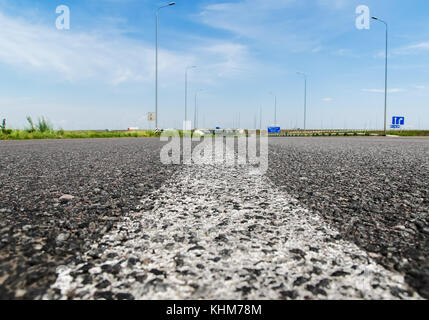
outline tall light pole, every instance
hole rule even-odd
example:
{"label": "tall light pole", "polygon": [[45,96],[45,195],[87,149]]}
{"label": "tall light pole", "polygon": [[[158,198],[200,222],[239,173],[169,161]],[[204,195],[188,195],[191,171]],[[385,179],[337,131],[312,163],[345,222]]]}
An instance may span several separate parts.
{"label": "tall light pole", "polygon": [[158,38],[159,18],[159,11],[163,8],[164,8],[175,5],[177,3],[173,2],[172,2],[168,4],[157,8],[156,13],[156,57],[155,76],[156,80],[155,89],[155,105],[156,129],[158,129]]}
{"label": "tall light pole", "polygon": [[276,94],[275,94],[272,92],[269,93],[274,96],[274,126],[278,125],[277,124],[277,98]]}
{"label": "tall light pole", "polygon": [[254,125],[253,127],[256,131],[257,127],[257,111],[254,115]]}
{"label": "tall light pole", "polygon": [[196,66],[190,66],[186,68],[185,73],[185,123],[188,120],[187,115],[187,103],[188,85],[188,72],[191,68],[192,69],[196,68]]}
{"label": "tall light pole", "polygon": [[197,97],[199,92],[204,91],[203,89],[200,89],[195,92],[195,102],[194,119],[194,129],[197,129],[198,113],[197,101]]}
{"label": "tall light pole", "polygon": [[372,17],[372,19],[380,22],[384,24],[386,28],[386,38],[385,57],[385,97],[384,116],[384,134],[386,137],[387,133],[387,105],[388,85],[388,26],[387,22],[384,21],[376,17]]}
{"label": "tall light pole", "polygon": [[304,76],[305,83],[304,86],[304,130],[306,130],[307,118],[307,76],[306,74],[301,72],[297,72],[298,75],[300,75]]}

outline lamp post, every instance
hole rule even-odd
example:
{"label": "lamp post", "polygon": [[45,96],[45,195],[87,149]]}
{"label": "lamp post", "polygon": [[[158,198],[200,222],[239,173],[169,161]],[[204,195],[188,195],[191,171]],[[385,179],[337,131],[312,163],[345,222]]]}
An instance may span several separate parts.
{"label": "lamp post", "polygon": [[307,114],[307,76],[306,74],[301,72],[297,72],[298,75],[300,75],[304,76],[305,83],[304,86],[304,131],[306,130]]}
{"label": "lamp post", "polygon": [[190,66],[186,68],[185,73],[185,123],[188,120],[187,115],[187,103],[188,85],[188,72],[190,69],[194,69],[197,67],[195,66]]}
{"label": "lamp post", "polygon": [[164,8],[175,5],[177,3],[173,2],[172,2],[168,4],[157,8],[156,13],[156,47],[155,76],[156,80],[155,87],[155,105],[156,129],[158,129],[158,38],[159,18],[159,11],[163,8]]}
{"label": "lamp post", "polygon": [[194,119],[194,129],[197,129],[198,113],[197,101],[197,97],[199,92],[204,91],[203,89],[200,89],[195,92],[195,102]]}
{"label": "lamp post", "polygon": [[277,98],[276,94],[275,94],[272,92],[269,93],[274,96],[274,126],[278,125],[277,124]]}
{"label": "lamp post", "polygon": [[385,56],[385,96],[384,115],[384,134],[386,137],[387,133],[387,105],[388,85],[388,26],[387,22],[384,21],[376,17],[372,17],[372,19],[380,22],[384,24],[386,28],[386,37]]}

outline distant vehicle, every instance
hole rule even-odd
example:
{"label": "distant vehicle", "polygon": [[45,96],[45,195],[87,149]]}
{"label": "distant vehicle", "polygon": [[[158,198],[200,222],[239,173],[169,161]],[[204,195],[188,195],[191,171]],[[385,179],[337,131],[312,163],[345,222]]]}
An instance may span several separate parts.
{"label": "distant vehicle", "polygon": [[196,129],[194,132],[195,135],[205,136],[214,135],[214,130],[204,129]]}
{"label": "distant vehicle", "polygon": [[137,127],[132,127],[128,128],[128,131],[137,131],[140,129]]}
{"label": "distant vehicle", "polygon": [[217,129],[213,132],[215,132],[215,134],[222,135],[232,136],[235,135],[242,135],[246,133],[247,132],[243,129]]}

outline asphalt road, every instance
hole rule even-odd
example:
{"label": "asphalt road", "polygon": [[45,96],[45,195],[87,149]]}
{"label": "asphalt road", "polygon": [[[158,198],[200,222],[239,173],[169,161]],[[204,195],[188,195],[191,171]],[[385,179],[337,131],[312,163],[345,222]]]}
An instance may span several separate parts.
{"label": "asphalt road", "polygon": [[[220,163],[197,166],[164,166],[159,161],[161,143],[154,139],[0,142],[0,298],[91,299],[223,298],[240,299],[391,299],[428,298],[429,139],[333,138],[280,138],[270,140],[270,167],[266,176],[250,176],[244,168],[229,168]],[[59,199],[70,194],[74,199]]]}
{"label": "asphalt road", "polygon": [[405,274],[406,281],[424,297],[429,298],[429,138],[327,138],[313,139],[297,138],[295,139],[272,139],[269,172],[268,176],[279,188],[296,198],[307,208],[321,216],[327,222],[338,230],[343,238],[353,242],[370,254],[373,259],[388,269]]}
{"label": "asphalt road", "polygon": [[[158,159],[162,144],[156,139],[103,139],[99,140],[29,141],[0,141],[0,299],[24,298],[29,299],[39,298],[57,278],[56,267],[76,259],[103,235],[107,232],[129,211],[142,209],[141,199],[154,190],[158,189],[176,168],[162,165]],[[76,197],[70,201],[58,199],[64,195],[71,195]]]}

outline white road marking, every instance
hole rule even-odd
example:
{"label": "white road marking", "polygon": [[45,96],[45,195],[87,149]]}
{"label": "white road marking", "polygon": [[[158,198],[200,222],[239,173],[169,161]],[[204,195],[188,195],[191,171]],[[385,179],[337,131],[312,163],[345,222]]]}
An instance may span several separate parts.
{"label": "white road marking", "polygon": [[[264,176],[248,174],[248,166],[228,167],[220,163],[214,165],[186,166],[150,197],[155,200],[153,210],[129,214],[92,249],[103,251],[101,259],[93,260],[91,251],[83,255],[83,260],[95,264],[89,271],[93,281],[85,281],[85,273],[78,270],[86,264],[62,266],[58,268],[58,279],[51,289],[59,289],[62,297],[93,299],[95,292],[128,293],[137,299],[280,299],[284,298],[313,299],[421,299],[417,294],[408,295],[409,288],[402,275],[391,272],[378,265],[362,250],[352,243],[338,239],[338,233],[322,220],[318,215],[303,208],[295,199],[280,191]],[[60,298],[51,291],[45,298]],[[106,279],[106,287],[95,288]],[[129,258],[136,263],[129,263]]]}

